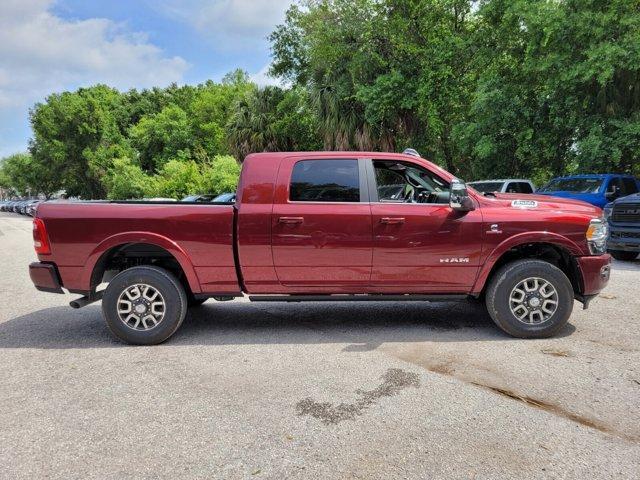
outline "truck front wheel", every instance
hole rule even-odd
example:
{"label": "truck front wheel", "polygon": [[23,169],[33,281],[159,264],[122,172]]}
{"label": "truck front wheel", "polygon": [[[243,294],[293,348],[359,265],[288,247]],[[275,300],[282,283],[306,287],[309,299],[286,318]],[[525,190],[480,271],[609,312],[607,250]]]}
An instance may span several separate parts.
{"label": "truck front wheel", "polygon": [[510,335],[519,338],[544,338],[552,336],[561,330],[567,322],[573,308],[574,296],[571,282],[559,268],[545,261],[524,259],[512,262],[501,267],[491,279],[486,292],[486,305],[490,315],[498,327]]}
{"label": "truck front wheel", "polygon": [[154,266],[140,266],[124,270],[110,281],[105,291],[102,302],[103,315],[109,328],[114,335],[127,343],[143,345],[159,344],[174,334],[184,320],[187,309],[187,296],[184,289],[176,277],[168,271]]}

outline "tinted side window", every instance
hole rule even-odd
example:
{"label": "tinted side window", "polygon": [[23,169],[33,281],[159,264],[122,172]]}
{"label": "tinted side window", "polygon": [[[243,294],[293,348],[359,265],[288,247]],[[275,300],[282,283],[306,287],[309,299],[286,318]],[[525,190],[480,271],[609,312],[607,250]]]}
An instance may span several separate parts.
{"label": "tinted side window", "polygon": [[293,169],[290,187],[290,201],[321,202],[360,202],[358,161],[354,160],[306,160],[296,163]]}
{"label": "tinted side window", "polygon": [[639,192],[638,191],[637,185],[635,180],[630,178],[625,178],[621,181],[623,181],[623,195],[629,195],[635,193]]}

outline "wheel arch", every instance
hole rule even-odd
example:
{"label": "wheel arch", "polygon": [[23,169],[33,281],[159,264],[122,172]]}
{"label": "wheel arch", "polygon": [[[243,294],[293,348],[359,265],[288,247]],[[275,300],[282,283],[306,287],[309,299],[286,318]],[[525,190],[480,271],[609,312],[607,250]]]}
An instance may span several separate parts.
{"label": "wheel arch", "polygon": [[584,289],[582,273],[574,257],[582,254],[581,248],[573,242],[565,237],[547,232],[533,232],[516,236],[506,240],[499,245],[490,253],[479,272],[471,294],[482,297],[490,280],[499,268],[512,261],[520,259],[538,259],[546,261],[558,267],[570,279],[575,294],[580,294]]}
{"label": "wheel arch", "polygon": [[183,279],[184,286],[189,288],[194,293],[200,293],[201,289],[198,278],[188,255],[178,244],[163,236],[147,232],[128,232],[115,235],[106,239],[97,246],[89,256],[85,265],[82,285],[87,285],[89,291],[93,291],[100,282],[112,259],[117,255],[126,253],[128,249],[149,247],[150,259],[155,258],[160,254],[174,260],[179,268],[179,272],[173,272]]}

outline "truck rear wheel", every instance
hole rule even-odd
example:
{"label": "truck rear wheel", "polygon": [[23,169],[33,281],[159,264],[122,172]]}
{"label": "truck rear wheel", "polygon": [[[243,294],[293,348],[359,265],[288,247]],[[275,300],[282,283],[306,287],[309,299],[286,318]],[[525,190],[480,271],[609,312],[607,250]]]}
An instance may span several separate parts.
{"label": "truck rear wheel", "polygon": [[524,259],[512,262],[499,269],[492,278],[487,289],[486,304],[488,311],[497,326],[510,335],[519,338],[544,338],[552,336],[563,328],[572,312],[574,300],[573,288],[569,279],[559,268],[545,261]]}
{"label": "truck rear wheel", "polygon": [[187,312],[187,296],[184,289],[176,277],[168,271],[154,266],[140,266],[124,270],[110,281],[105,291],[102,302],[103,315],[111,332],[120,339],[128,343],[142,345],[159,344],[172,336],[182,323]]}
{"label": "truck rear wheel", "polygon": [[638,256],[638,252],[627,251],[617,250],[609,250],[609,252],[614,259],[624,261],[631,261],[635,260]]}

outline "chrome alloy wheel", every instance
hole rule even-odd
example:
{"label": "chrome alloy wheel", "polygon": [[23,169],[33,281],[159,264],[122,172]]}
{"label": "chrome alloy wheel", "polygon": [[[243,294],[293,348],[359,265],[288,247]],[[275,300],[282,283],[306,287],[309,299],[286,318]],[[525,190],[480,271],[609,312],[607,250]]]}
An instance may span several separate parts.
{"label": "chrome alloy wheel", "polygon": [[145,331],[153,329],[163,320],[166,310],[166,306],[164,298],[156,288],[146,284],[134,284],[123,291],[118,298],[117,307],[118,316],[125,325],[134,330]]}
{"label": "chrome alloy wheel", "polygon": [[512,289],[509,299],[509,306],[512,314],[521,322],[529,325],[536,324],[541,324],[549,320],[557,310],[558,306],[558,294],[556,289],[549,281],[536,277],[530,277],[520,282]]}

